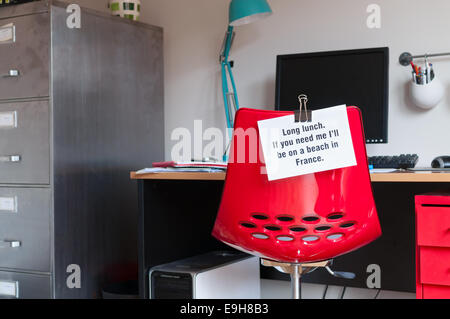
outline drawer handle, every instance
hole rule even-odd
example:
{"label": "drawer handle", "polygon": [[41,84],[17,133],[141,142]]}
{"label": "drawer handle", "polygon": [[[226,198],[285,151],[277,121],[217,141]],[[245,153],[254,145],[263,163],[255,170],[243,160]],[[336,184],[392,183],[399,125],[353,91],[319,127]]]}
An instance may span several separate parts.
{"label": "drawer handle", "polygon": [[7,156],[0,156],[0,163],[17,163],[21,161],[21,156],[19,155],[9,155]]}
{"label": "drawer handle", "polygon": [[0,241],[0,249],[3,248],[17,248],[21,247],[21,242],[19,241],[14,240],[8,241],[10,240],[6,240],[4,241]]}
{"label": "drawer handle", "polygon": [[20,71],[15,69],[11,69],[13,70],[9,70],[7,74],[2,75],[3,78],[8,78],[19,77],[20,75]]}

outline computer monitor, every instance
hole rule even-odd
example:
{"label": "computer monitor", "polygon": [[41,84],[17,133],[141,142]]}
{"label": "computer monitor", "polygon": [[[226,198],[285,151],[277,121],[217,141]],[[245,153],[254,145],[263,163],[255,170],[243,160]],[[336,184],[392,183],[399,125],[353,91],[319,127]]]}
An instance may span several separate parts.
{"label": "computer monitor", "polygon": [[358,106],[362,112],[365,134],[367,143],[388,143],[388,95],[389,49],[386,47],[366,49],[283,55],[277,56],[276,103],[276,110],[299,110],[298,96],[305,93],[308,97],[308,109],[312,110],[344,104]]}

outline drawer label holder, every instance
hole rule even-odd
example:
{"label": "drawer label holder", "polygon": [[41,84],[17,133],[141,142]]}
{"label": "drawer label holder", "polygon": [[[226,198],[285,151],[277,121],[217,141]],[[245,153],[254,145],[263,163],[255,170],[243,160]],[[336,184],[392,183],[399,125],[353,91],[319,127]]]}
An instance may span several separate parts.
{"label": "drawer label holder", "polygon": [[11,22],[10,24],[4,25],[0,27],[0,44],[10,43],[14,43],[16,39],[15,38],[15,27]]}
{"label": "drawer label holder", "polygon": [[17,196],[12,196],[14,197],[0,197],[0,213],[17,213],[18,211],[18,201]]}
{"label": "drawer label holder", "polygon": [[15,111],[11,111],[13,112],[0,112],[0,129],[6,129],[17,128],[17,112]]}
{"label": "drawer label holder", "polygon": [[19,283],[16,281],[0,281],[0,296],[11,297],[18,298],[19,296]]}

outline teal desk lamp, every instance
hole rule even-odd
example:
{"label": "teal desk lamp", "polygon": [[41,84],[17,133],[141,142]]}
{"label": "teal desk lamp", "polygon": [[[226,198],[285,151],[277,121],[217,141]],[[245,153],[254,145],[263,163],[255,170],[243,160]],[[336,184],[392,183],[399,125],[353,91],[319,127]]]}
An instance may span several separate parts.
{"label": "teal desk lamp", "polygon": [[[233,62],[228,60],[232,44],[235,36],[234,27],[248,24],[272,14],[272,10],[266,0],[232,0],[229,9],[229,25],[225,37],[220,58],[222,73],[222,86],[227,125],[228,129],[233,129],[234,125],[234,118],[235,112],[239,109],[239,105],[234,78],[232,72]],[[229,90],[228,77],[231,83],[232,90]]]}

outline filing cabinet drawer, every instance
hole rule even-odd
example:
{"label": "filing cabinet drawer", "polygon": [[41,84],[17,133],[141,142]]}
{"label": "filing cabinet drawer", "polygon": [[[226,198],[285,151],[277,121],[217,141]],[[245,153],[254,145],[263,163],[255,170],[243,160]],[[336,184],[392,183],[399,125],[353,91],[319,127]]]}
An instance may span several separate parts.
{"label": "filing cabinet drawer", "polygon": [[50,180],[50,143],[49,139],[50,129],[49,101],[35,101],[33,102],[25,102],[0,104],[0,184],[49,184]]}
{"label": "filing cabinet drawer", "polygon": [[49,67],[50,45],[50,21],[48,13],[35,14],[0,20],[0,99],[4,99],[49,96]]}
{"label": "filing cabinet drawer", "polygon": [[427,285],[423,285],[422,290],[423,288],[423,299],[450,299],[450,286],[443,286]]}
{"label": "filing cabinet drawer", "polygon": [[450,249],[446,248],[424,247],[419,247],[420,273],[420,282],[424,284],[438,285],[445,286],[450,286]]}
{"label": "filing cabinet drawer", "polygon": [[0,268],[14,269],[28,271],[50,272],[50,204],[51,198],[50,189],[26,188],[0,188]]}
{"label": "filing cabinet drawer", "polygon": [[450,247],[450,207],[441,207],[437,206],[427,207],[420,206],[417,210],[417,242],[419,246]]}
{"label": "filing cabinet drawer", "polygon": [[51,280],[50,276],[29,274],[17,273],[0,271],[0,299],[52,299],[51,286]]}

